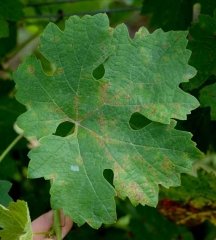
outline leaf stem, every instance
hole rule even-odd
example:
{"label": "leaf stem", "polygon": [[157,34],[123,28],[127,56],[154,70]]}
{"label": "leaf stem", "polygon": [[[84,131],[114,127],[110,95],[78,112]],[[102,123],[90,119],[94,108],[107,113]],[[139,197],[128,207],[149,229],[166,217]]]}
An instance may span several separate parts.
{"label": "leaf stem", "polygon": [[34,232],[33,235],[45,235],[43,234],[48,235],[51,233],[49,232]]}
{"label": "leaf stem", "polygon": [[12,142],[4,151],[0,156],[0,163],[4,158],[9,152],[18,142],[18,141],[25,135],[21,134],[17,136]]}
{"label": "leaf stem", "polygon": [[61,239],[62,233],[61,223],[60,210],[54,210],[54,226],[53,226],[56,237],[56,240],[61,240],[62,238]]}
{"label": "leaf stem", "polygon": [[[62,232],[61,221],[61,217],[60,210],[53,210],[54,212],[54,222],[52,230],[53,230],[56,237],[56,240],[62,240]],[[53,183],[53,179],[50,180],[51,186]]]}

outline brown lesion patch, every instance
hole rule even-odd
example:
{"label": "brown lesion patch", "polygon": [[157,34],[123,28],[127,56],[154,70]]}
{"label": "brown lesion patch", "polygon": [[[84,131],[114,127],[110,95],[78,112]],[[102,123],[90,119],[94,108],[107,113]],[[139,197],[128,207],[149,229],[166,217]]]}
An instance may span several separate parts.
{"label": "brown lesion patch", "polygon": [[58,42],[59,40],[59,38],[55,37],[51,39],[53,40],[51,41],[55,42]]}
{"label": "brown lesion patch", "polygon": [[97,121],[99,125],[102,129],[107,126],[107,121],[104,115],[100,115],[102,116],[99,116],[98,121]]}
{"label": "brown lesion patch", "polygon": [[88,220],[86,221],[89,226],[93,225],[92,224],[92,221],[90,220]]}
{"label": "brown lesion patch", "polygon": [[105,102],[107,97],[107,92],[109,85],[109,83],[105,82],[107,83],[102,83],[100,86],[99,90],[100,96],[100,100],[101,102]]}
{"label": "brown lesion patch", "polygon": [[56,175],[57,174],[53,173],[49,175],[49,179],[55,180],[56,179]]}
{"label": "brown lesion patch", "polygon": [[56,71],[56,74],[62,74],[63,73],[63,69],[62,68],[58,68]]}
{"label": "brown lesion patch", "polygon": [[151,113],[153,116],[156,112],[157,110],[158,109],[154,108]]}
{"label": "brown lesion patch", "polygon": [[57,107],[55,110],[55,112],[59,114],[60,113],[62,113],[62,111],[60,107]]}
{"label": "brown lesion patch", "polygon": [[91,75],[87,73],[83,75],[83,78],[90,79],[91,77]]}
{"label": "brown lesion patch", "polygon": [[140,184],[140,186],[137,182],[133,181],[127,184],[127,194],[129,198],[130,198],[132,202],[146,203],[145,194],[142,188],[145,187]]}
{"label": "brown lesion patch", "polygon": [[208,95],[212,98],[216,98],[216,95],[212,93],[211,93]]}
{"label": "brown lesion patch", "polygon": [[28,69],[28,73],[29,73],[34,76],[35,76],[35,70],[33,65],[32,65],[28,66],[28,67],[27,71]]}
{"label": "brown lesion patch", "polygon": [[178,110],[181,109],[181,104],[178,104],[177,107]]}
{"label": "brown lesion patch", "polygon": [[162,60],[166,62],[170,59],[169,58],[165,56],[161,58],[163,59]]}
{"label": "brown lesion patch", "polygon": [[76,163],[78,163],[80,166],[83,165],[83,158],[82,160],[81,156],[79,156],[75,159]]}
{"label": "brown lesion patch", "polygon": [[64,186],[67,185],[65,181],[60,181],[59,184],[60,186]]}

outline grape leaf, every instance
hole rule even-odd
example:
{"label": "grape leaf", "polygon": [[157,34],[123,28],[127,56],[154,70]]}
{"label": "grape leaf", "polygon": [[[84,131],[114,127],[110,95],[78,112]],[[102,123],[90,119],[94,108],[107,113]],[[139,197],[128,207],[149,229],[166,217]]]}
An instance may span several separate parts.
{"label": "grape leaf", "polygon": [[150,207],[144,206],[146,207],[138,206],[136,210],[137,216],[132,218],[130,223],[130,227],[133,238],[137,240],[141,240],[145,239],[152,240],[162,240],[173,239],[192,240],[194,239],[190,231],[185,227],[176,225],[167,219],[156,209]]}
{"label": "grape leaf", "polygon": [[9,80],[4,80],[0,79],[0,131],[0,136],[4,136],[4,141],[1,142],[0,149],[0,154],[2,153],[4,149],[8,147],[8,146],[14,139],[17,135],[13,128],[14,123],[19,115],[25,111],[25,107],[19,103],[18,103],[14,97],[13,89],[14,87],[14,82]]}
{"label": "grape leaf", "polygon": [[9,0],[5,1],[0,1],[0,37],[8,37],[9,31],[7,20],[14,21],[18,21],[23,15],[23,10],[22,12],[23,6],[23,4],[18,0]]}
{"label": "grape leaf", "polygon": [[199,20],[197,23],[193,24],[190,30],[190,33],[193,38],[190,42],[189,40],[188,48],[193,52],[190,59],[189,64],[196,68],[198,71],[195,77],[191,79],[189,83],[182,83],[184,90],[191,90],[199,87],[212,75],[216,75],[216,18],[216,10],[213,18],[208,15],[204,15],[200,14],[198,18]]}
{"label": "grape leaf", "polygon": [[18,200],[17,202],[11,202],[9,205],[8,209],[0,205],[0,227],[3,228],[0,232],[0,236],[2,240],[12,240],[16,239],[25,240],[29,240],[33,238],[33,236],[31,226],[31,222],[28,209],[27,203],[23,201]]}
{"label": "grape leaf", "polygon": [[186,30],[192,19],[191,15],[192,11],[192,8],[194,0],[178,0],[174,1],[170,0],[164,0],[162,5],[160,1],[156,0],[144,0],[141,12],[141,14],[151,14],[150,23],[150,27],[159,27],[163,29],[164,31],[175,30]]}
{"label": "grape leaf", "polygon": [[164,0],[162,5],[159,0],[144,0],[141,12],[141,14],[150,14],[150,24],[149,22],[150,27],[162,28],[164,31],[175,30],[186,30],[190,26],[192,19],[192,13],[193,5],[197,3],[201,3],[201,13],[204,14],[213,15],[213,12],[216,7],[216,3],[215,0],[174,0],[176,1],[170,0]]}
{"label": "grape leaf", "polygon": [[215,206],[216,198],[215,192],[216,190],[216,186],[215,182],[216,176],[214,173],[205,171],[206,170],[200,169],[197,172],[197,177],[192,176],[187,174],[182,174],[181,181],[181,186],[177,188],[172,188],[168,189],[162,188],[162,190],[166,197],[170,199],[171,200],[179,201],[185,204],[190,202],[191,205],[196,208],[202,208],[207,205]]}
{"label": "grape leaf", "polygon": [[[27,136],[37,136],[40,140],[40,146],[30,151],[29,155],[31,159],[28,172],[29,177],[34,178],[43,177],[54,180],[51,189],[51,204],[54,209],[63,208],[66,215],[70,215],[79,226],[86,222],[95,229],[103,223],[113,223],[116,218],[114,197],[117,195],[122,198],[128,197],[135,206],[139,203],[156,207],[158,196],[158,183],[166,187],[180,185],[179,173],[189,171],[194,160],[201,157],[201,153],[196,149],[194,144],[190,139],[192,134],[175,130],[175,122],[169,118],[185,119],[187,114],[199,105],[198,101],[193,97],[183,92],[178,86],[180,82],[186,81],[196,73],[187,63],[190,53],[185,49],[186,43],[186,32],[176,32],[164,33],[161,29],[150,35],[145,28],[141,28],[132,41],[129,37],[127,29],[123,24],[114,29],[110,28],[107,16],[103,14],[92,16],[86,16],[81,19],[77,17],[72,17],[67,21],[65,31],[61,32],[54,24],[49,24],[41,38],[41,45],[40,50],[47,59],[56,65],[56,70],[53,76],[46,76],[43,72],[39,61],[33,55],[13,74],[18,90],[16,97],[23,104],[27,106],[29,110],[18,118],[18,124],[25,132]],[[130,117],[135,112],[139,112],[151,120],[160,122],[149,122],[143,129],[133,130],[129,125]],[[74,126],[71,133],[64,137],[52,135],[61,122],[72,122]],[[103,176],[104,169],[112,169],[114,173],[114,181],[115,189],[107,182]],[[100,64],[104,65],[105,73],[102,79],[95,80],[92,73]],[[171,123],[166,125],[161,123]]]}
{"label": "grape leaf", "polygon": [[[17,29],[16,22],[10,22],[12,21],[8,22],[8,27],[9,35],[8,33],[6,34],[10,36],[8,37],[0,38],[0,57],[2,61],[2,57],[3,57],[16,46],[17,42]],[[8,30],[4,31],[7,32],[7,31]]]}
{"label": "grape leaf", "polygon": [[211,108],[211,118],[212,120],[216,120],[216,84],[212,84],[212,85],[207,86],[203,88],[200,92],[200,101],[202,106],[205,107],[210,106]]}
{"label": "grape leaf", "polygon": [[216,220],[215,216],[216,210],[216,194],[215,196],[216,186],[215,181],[216,177],[215,173],[206,171],[200,168],[197,172],[197,177],[192,176],[187,174],[183,174],[181,180],[181,186],[177,188],[171,188],[169,189],[161,188],[163,194],[163,198],[167,198],[173,201],[177,201],[176,204],[172,203],[168,204],[159,204],[161,211],[170,218],[170,219],[178,224],[199,224],[207,220],[211,221],[212,223],[216,224]]}
{"label": "grape leaf", "polygon": [[5,21],[2,17],[1,15],[0,18],[0,38],[7,37],[8,37],[9,29],[7,21]]}
{"label": "grape leaf", "polygon": [[12,184],[9,182],[4,180],[0,180],[0,204],[6,207],[7,207],[10,202],[12,201],[12,199],[8,194],[8,193],[10,189]]}

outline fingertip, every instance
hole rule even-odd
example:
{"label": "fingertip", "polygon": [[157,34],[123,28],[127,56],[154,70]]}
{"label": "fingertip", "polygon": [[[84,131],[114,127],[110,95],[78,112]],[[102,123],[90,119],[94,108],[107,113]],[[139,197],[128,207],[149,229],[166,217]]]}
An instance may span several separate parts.
{"label": "fingertip", "polygon": [[65,237],[72,227],[73,226],[73,222],[71,218],[68,216],[66,217],[65,218],[65,223],[63,227],[62,228],[62,237]]}

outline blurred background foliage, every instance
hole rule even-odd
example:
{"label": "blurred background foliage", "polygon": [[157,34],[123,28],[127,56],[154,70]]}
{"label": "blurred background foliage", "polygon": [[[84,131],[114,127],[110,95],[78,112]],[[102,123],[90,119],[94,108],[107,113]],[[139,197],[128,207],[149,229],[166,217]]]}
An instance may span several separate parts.
{"label": "blurred background foliage", "polygon": [[[0,7],[0,138],[0,155],[16,137],[22,134],[15,124],[17,117],[26,109],[14,99],[15,88],[13,78],[13,71],[31,54],[35,54],[42,64],[43,69],[46,74],[52,74],[54,66],[46,60],[38,50],[39,38],[48,23],[53,22],[57,24],[60,29],[64,30],[64,23],[70,15],[77,15],[94,14],[98,12],[106,12],[109,17],[111,26],[114,27],[118,24],[124,22],[128,27],[130,35],[133,39],[134,34],[141,26],[145,26],[152,32],[159,27],[165,31],[176,30],[188,30],[188,48],[193,52],[189,63],[197,69],[198,73],[189,83],[182,84],[182,89],[194,95],[201,103],[201,107],[193,111],[186,121],[178,121],[177,128],[181,130],[191,132],[198,148],[206,154],[205,158],[196,162],[192,174],[182,174],[182,187],[168,189],[160,188],[160,201],[156,209],[144,206],[133,207],[127,199],[124,201],[116,199],[118,219],[117,223],[113,225],[104,225],[98,230],[91,229],[87,224],[79,228],[75,225],[65,239],[113,239],[183,240],[200,240],[213,240],[216,236],[216,156],[215,152],[216,146],[216,77],[216,15],[214,11],[216,4],[216,0],[166,0],[162,2],[158,0],[62,0],[0,0]],[[29,160],[27,156],[29,150],[37,145],[37,141],[33,139],[26,139],[22,137],[19,141],[0,163],[0,193],[8,191],[13,200],[21,199],[27,201],[29,207],[32,220],[50,209],[49,181],[42,179],[27,179],[27,169]],[[140,114],[136,113],[131,116],[130,126],[135,129],[143,128],[148,120]],[[108,170],[104,172],[105,178],[112,184],[113,172]],[[6,205],[12,199],[8,198],[4,199],[0,195],[0,203]],[[7,185],[2,184],[4,180],[8,181]]]}

